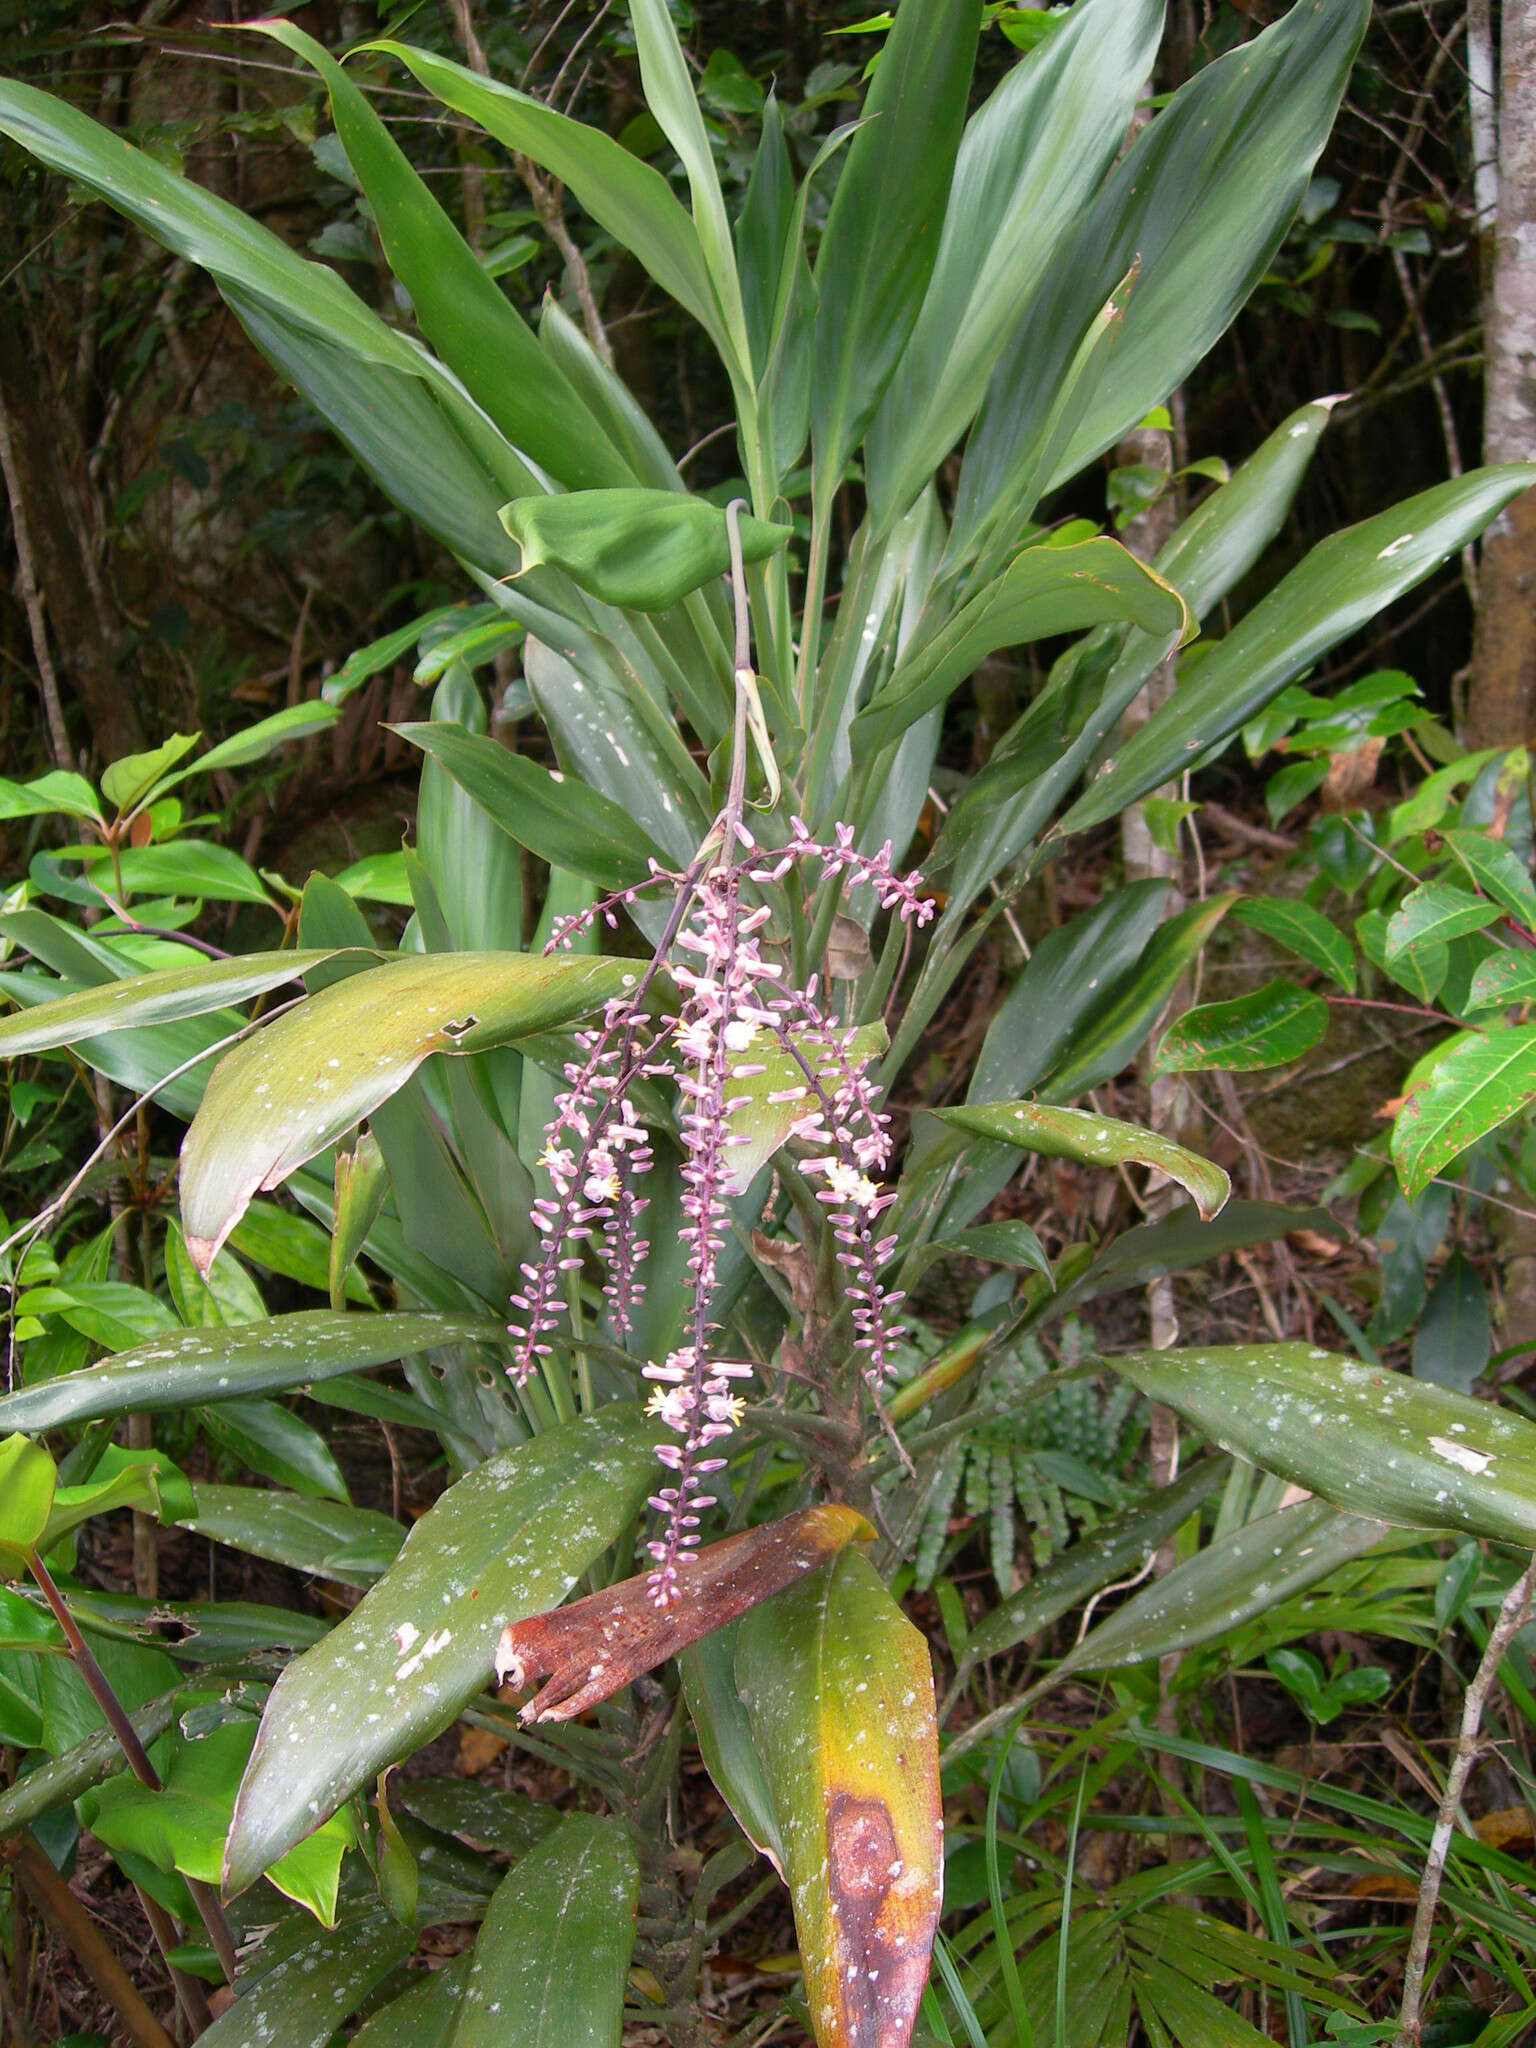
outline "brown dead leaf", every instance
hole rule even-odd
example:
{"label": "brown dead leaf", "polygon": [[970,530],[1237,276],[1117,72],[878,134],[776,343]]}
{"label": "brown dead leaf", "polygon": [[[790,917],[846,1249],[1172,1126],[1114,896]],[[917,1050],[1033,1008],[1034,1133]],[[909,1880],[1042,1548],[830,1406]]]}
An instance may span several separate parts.
{"label": "brown dead leaf", "polygon": [[1503,1850],[1513,1847],[1530,1847],[1536,1839],[1531,1812],[1525,1805],[1491,1811],[1475,1822],[1475,1832],[1484,1845]]}
{"label": "brown dead leaf", "polygon": [[455,1768],[459,1776],[475,1777],[494,1763],[509,1746],[508,1739],[487,1729],[476,1727],[465,1727],[460,1732]]}
{"label": "brown dead leaf", "polygon": [[1370,737],[1348,752],[1332,755],[1319,800],[1323,810],[1337,812],[1352,808],[1374,786],[1378,762],[1385,743],[1381,737]]}
{"label": "brown dead leaf", "polygon": [[1302,1228],[1287,1233],[1286,1241],[1293,1247],[1315,1257],[1326,1260],[1334,1258],[1343,1248],[1343,1240],[1309,1228]]}
{"label": "brown dead leaf", "polygon": [[1417,1900],[1418,1886],[1415,1881],[1399,1873],[1377,1871],[1367,1873],[1353,1881],[1348,1889],[1352,1897]]}

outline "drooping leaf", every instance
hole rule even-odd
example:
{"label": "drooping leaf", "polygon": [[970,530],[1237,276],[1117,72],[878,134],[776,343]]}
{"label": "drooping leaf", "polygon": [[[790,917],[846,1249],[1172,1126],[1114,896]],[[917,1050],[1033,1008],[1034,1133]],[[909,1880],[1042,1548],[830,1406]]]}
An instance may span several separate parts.
{"label": "drooping leaf", "polygon": [[[77,1799],[89,1788],[124,1768],[121,1742],[113,1730],[105,1726],[58,1756],[26,1773],[0,1793],[0,1841],[4,1841],[52,1811]],[[160,1737],[176,1718],[181,1693],[178,1687],[131,1710],[128,1718],[141,1742],[148,1748]],[[0,1713],[5,1707],[4,1677],[0,1675]]]}
{"label": "drooping leaf", "polygon": [[1493,1347],[1487,1293],[1477,1268],[1458,1250],[1447,1261],[1433,1287],[1414,1338],[1412,1361],[1413,1376],[1470,1395],[1474,1383],[1488,1364]]}
{"label": "drooping leaf", "polygon": [[1509,949],[1497,953],[1480,964],[1474,973],[1465,1007],[1467,1013],[1487,1008],[1500,1008],[1536,1000],[1536,956]]}
{"label": "drooping leaf", "polygon": [[1184,1011],[1164,1034],[1153,1060],[1154,1073],[1212,1069],[1244,1072],[1273,1067],[1298,1058],[1324,1037],[1328,1022],[1328,1005],[1322,996],[1281,977],[1246,995]]}
{"label": "drooping leaf", "polygon": [[1056,828],[1063,836],[1102,821],[1221,745],[1287,684],[1332,647],[1428,575],[1492,520],[1509,500],[1536,481],[1536,465],[1509,465],[1479,470],[1425,492],[1322,541],[1200,662],[1163,707],[1123,744]]}
{"label": "drooping leaf", "polygon": [[0,1424],[38,1432],[109,1415],[158,1411],[286,1391],[446,1344],[501,1338],[500,1326],[451,1317],[410,1313],[358,1314],[306,1309],[259,1322],[172,1332],[86,1369],[0,1396]]}
{"label": "drooping leaf", "polygon": [[[649,612],[662,611],[726,572],[730,560],[725,512],[706,499],[663,490],[625,488],[516,499],[502,509],[503,524],[521,550],[523,573],[546,563],[558,568],[603,603]],[[761,562],[782,548],[792,536],[790,527],[771,525],[743,513],[739,524],[744,562]]]}
{"label": "drooping leaf", "polygon": [[512,1623],[503,1632],[496,1654],[496,1676],[520,1691],[542,1678],[545,1682],[519,1712],[527,1721],[571,1720],[695,1642],[819,1566],[850,1541],[873,1542],[876,1531],[856,1510],[824,1503],[704,1546],[683,1576],[679,1596],[663,1609],[654,1604],[649,1571],[551,1612]]}
{"label": "drooping leaf", "polygon": [[1412,1528],[1457,1529],[1530,1548],[1536,1547],[1536,1426],[1490,1404],[1299,1343],[1116,1354],[1114,1368],[1153,1399],[1171,1406],[1222,1446],[1356,1514]]}
{"label": "drooping leaf", "polygon": [[1435,1062],[1423,1079],[1410,1086],[1392,1128],[1390,1150],[1406,1195],[1413,1200],[1468,1147],[1536,1101],[1536,1025],[1523,1025],[1464,1037]]}
{"label": "drooping leaf", "polygon": [[736,1680],[737,1623],[732,1622],[708,1634],[683,1651],[678,1661],[681,1681],[708,1774],[747,1837],[783,1877],[786,1869],[783,1838],[764,1766]]}
{"label": "drooping leaf", "polygon": [[645,880],[651,858],[664,865],[665,857],[623,807],[574,778],[547,769],[525,756],[512,754],[494,740],[437,721],[403,724],[393,729],[432,757],[509,838],[551,864],[615,892]]}
{"label": "drooping leaf", "polygon": [[405,1533],[398,1522],[383,1514],[318,1497],[261,1488],[220,1485],[199,1481],[195,1488],[195,1512],[180,1518],[180,1525],[201,1536],[304,1572],[365,1588],[381,1576],[398,1552]]}
{"label": "drooping leaf", "polygon": [[56,1467],[45,1448],[17,1432],[0,1443],[0,1574],[14,1578],[26,1570],[28,1557],[36,1553],[47,1526],[56,1483]]}
{"label": "drooping leaf", "polygon": [[276,1401],[244,1398],[225,1401],[201,1411],[199,1419],[204,1432],[247,1469],[299,1494],[349,1502],[347,1483],[323,1434]]}
{"label": "drooping leaf", "polygon": [[780,1829],[812,2022],[821,2048],[856,2048],[870,2041],[905,2048],[916,2017],[941,1903],[942,1869],[936,1726],[928,1648],[865,1559],[851,1549],[747,1615],[738,1629],[737,1674]]}
{"label": "drooping leaf", "polygon": [[205,1272],[254,1193],[278,1186],[293,1170],[340,1137],[396,1093],[432,1052],[467,1054],[566,1024],[615,995],[633,973],[621,962],[590,958],[456,953],[397,958],[378,969],[332,984],[225,1057],[215,1070],[183,1147],[180,1181],[182,1224],[193,1258]]}
{"label": "drooping leaf", "polygon": [[332,1930],[316,1929],[314,1939],[297,1944],[257,1977],[198,2039],[209,2048],[267,2048],[280,2041],[283,2048],[327,2048],[344,2021],[414,1947],[415,1931],[402,1928],[385,1909],[372,1903],[346,1911]]}
{"label": "drooping leaf", "polygon": [[413,1528],[396,1562],[358,1607],[321,1643],[288,1666],[271,1695],[239,1799],[226,1853],[225,1886],[240,1891],[356,1788],[451,1724],[465,1702],[488,1682],[496,1643],[508,1623],[556,1602],[637,1513],[654,1481],[654,1426],[628,1408],[609,1409],[585,1421],[564,1425],[481,1464],[450,1488]]}
{"label": "drooping leaf", "polygon": [[968,1105],[935,1113],[946,1123],[980,1137],[1049,1156],[1071,1158],[1087,1164],[1110,1166],[1131,1162],[1149,1165],[1186,1189],[1195,1200],[1202,1217],[1208,1220],[1219,1212],[1232,1192],[1229,1177],[1221,1168],[1157,1133],[1085,1111],[1031,1102]]}
{"label": "drooping leaf", "polygon": [[1528,932],[1536,933],[1536,886],[1526,868],[1509,847],[1480,832],[1457,828],[1445,834],[1445,843],[1477,885]]}
{"label": "drooping leaf", "polygon": [[1236,920],[1258,930],[1293,954],[1321,970],[1352,995],[1357,988],[1357,977],[1352,947],[1344,934],[1326,917],[1301,900],[1276,896],[1239,900],[1231,914]]}

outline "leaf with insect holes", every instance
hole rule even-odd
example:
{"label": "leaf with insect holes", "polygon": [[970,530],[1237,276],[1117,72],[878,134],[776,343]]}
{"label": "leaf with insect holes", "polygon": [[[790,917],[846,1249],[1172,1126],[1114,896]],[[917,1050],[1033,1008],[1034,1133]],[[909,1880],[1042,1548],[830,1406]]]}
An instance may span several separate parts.
{"label": "leaf with insect holes", "polygon": [[928,1646],[857,1549],[851,1548],[748,1614],[739,1625],[736,1670],[780,1834],[812,2021],[820,2048],[905,2048],[917,2014],[942,1899],[942,1843],[936,1723]]}
{"label": "leaf with insect holes", "polygon": [[330,985],[226,1056],[215,1069],[183,1147],[180,1178],[182,1225],[193,1258],[205,1273],[254,1194],[273,1187],[395,1095],[430,1053],[467,1054],[572,1023],[620,992],[636,971],[621,960],[457,952],[397,958],[376,969]]}
{"label": "leaf with insect holes", "polygon": [[1049,1156],[1070,1158],[1086,1164],[1110,1167],[1130,1162],[1148,1165],[1184,1187],[1196,1202],[1201,1216],[1209,1219],[1220,1211],[1231,1193],[1231,1182],[1222,1168],[1157,1133],[1085,1111],[1031,1102],[1013,1102],[968,1106],[936,1112],[943,1121],[973,1135]]}
{"label": "leaf with insect holes", "polygon": [[496,1676],[520,1691],[542,1677],[547,1680],[520,1711],[525,1721],[569,1720],[617,1693],[627,1684],[821,1565],[848,1542],[873,1542],[876,1532],[861,1514],[844,1506],[823,1503],[703,1547],[682,1578],[680,1596],[664,1609],[656,1607],[646,1572],[566,1606],[508,1625],[496,1652]]}
{"label": "leaf with insect holes", "polygon": [[1536,1024],[1465,1036],[1431,1066],[1422,1080],[1410,1085],[1391,1132],[1391,1155],[1408,1198],[1412,1201],[1440,1173],[1472,1145],[1536,1101]]}
{"label": "leaf with insect holes", "polygon": [[1328,1005],[1322,996],[1280,977],[1251,994],[1185,1011],[1164,1035],[1153,1062],[1154,1073],[1212,1069],[1245,1072],[1277,1066],[1299,1057],[1322,1039],[1328,1026]]}

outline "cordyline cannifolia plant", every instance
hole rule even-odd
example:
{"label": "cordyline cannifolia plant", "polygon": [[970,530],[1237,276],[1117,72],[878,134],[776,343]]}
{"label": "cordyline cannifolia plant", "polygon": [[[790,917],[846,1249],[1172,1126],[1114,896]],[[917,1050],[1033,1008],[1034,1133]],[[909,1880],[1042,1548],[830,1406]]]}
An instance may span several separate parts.
{"label": "cordyline cannifolia plant", "polygon": [[[1444,562],[1533,478],[1529,467],[1474,471],[1324,540],[1182,672],[1168,701],[1130,735],[1124,711],[1265,557],[1328,421],[1329,404],[1303,406],[1190,513],[1151,565],[1049,503],[1184,381],[1262,277],[1307,187],[1365,30],[1368,0],[1307,0],[1180,86],[1126,144],[1162,34],[1161,0],[1079,0],[972,111],[981,0],[901,0],[857,122],[830,134],[800,176],[771,98],[736,215],[664,0],[630,0],[642,86],[677,175],[490,76],[394,41],[343,64],[289,22],[254,24],[317,73],[398,292],[374,305],[250,218],[45,92],[0,81],[0,130],[208,272],[259,348],[461,568],[480,599],[366,648],[327,686],[332,700],[415,647],[432,712],[405,729],[425,755],[416,839],[395,870],[414,915],[400,946],[383,947],[344,888],[311,878],[291,945],[230,962],[172,953],[160,968],[29,903],[0,1054],[62,1049],[185,1118],[179,1228],[151,1219],[188,1320],[95,1366],[70,1356],[0,1400],[0,1426],[26,1433],[181,1406],[250,1447],[302,1423],[271,1397],[299,1388],[436,1430],[453,1483],[412,1529],[297,1488],[198,1487],[188,1527],[363,1590],[319,1640],[256,1622],[261,1722],[188,1742],[187,1768],[220,1787],[216,1839],[195,1845],[266,1925],[281,1885],[339,1928],[245,1979],[225,2029],[289,2026],[324,1963],[332,2032],[411,1947],[417,1919],[484,1916],[471,1965],[390,1996],[370,2027],[448,2027],[467,1998],[569,2018],[571,2040],[618,2043],[634,1955],[687,2027],[715,1894],[748,1852],[734,1840],[688,1894],[667,1846],[685,1709],[730,1812],[790,1885],[811,2018],[822,2048],[901,2048],[913,2025],[937,1916],[939,1743],[928,1648],[886,1587],[949,1457],[1034,1329],[1099,1295],[1286,1231],[1296,1212],[1227,1200],[1226,1175],[1170,1141],[1073,1106],[1133,1059],[1232,897],[1177,907],[1161,881],[1131,882],[1034,943],[955,1098],[893,1155],[883,1102],[978,947],[1068,838],[1209,760],[1289,683]],[[1107,1361],[1210,1438],[1317,1493],[1285,1526],[1286,1585],[1298,1590],[1399,1522],[1532,1539],[1536,1462],[1515,1419],[1283,1345]],[[663,437],[592,341],[551,301],[531,327],[399,148],[363,85],[391,63],[489,141],[538,162],[709,342],[728,398],[746,512],[693,494]],[[385,1840],[385,1774],[465,1713],[560,1764],[605,1811],[528,1818],[479,1808],[465,1834],[515,1845],[488,1901],[349,1850],[370,1795]],[[1028,1153],[1162,1172],[1195,1201],[1108,1244],[1045,1252],[1023,1221],[974,1226]],[[1047,639],[1066,648],[974,777],[936,775],[949,705],[990,655]],[[1209,1459],[1069,1562],[1078,1595],[1136,1568],[1222,1481]],[[1157,1657],[1193,1628],[1174,1574],[1083,1638],[1062,1671]],[[921,1327],[917,1281],[946,1249],[1025,1274],[951,1341]],[[492,742],[476,668],[514,652],[543,738],[518,753]],[[281,1187],[318,1222],[330,1308],[267,1315],[249,1266],[314,1284],[313,1225],[259,1197]],[[1276,1546],[1236,1529],[1202,1628],[1263,1597]],[[960,1645],[961,1676],[1043,1627],[1041,1605],[1006,1599]],[[518,1682],[549,1672],[531,1728],[484,1694],[494,1662]],[[410,1779],[410,1798],[454,1834],[459,1794]],[[304,996],[265,1020],[230,1014],[297,976]],[[195,1287],[241,1301],[244,1321],[216,1325]],[[602,1695],[680,1651],[654,1688]],[[406,1389],[362,1379],[398,1361]]]}

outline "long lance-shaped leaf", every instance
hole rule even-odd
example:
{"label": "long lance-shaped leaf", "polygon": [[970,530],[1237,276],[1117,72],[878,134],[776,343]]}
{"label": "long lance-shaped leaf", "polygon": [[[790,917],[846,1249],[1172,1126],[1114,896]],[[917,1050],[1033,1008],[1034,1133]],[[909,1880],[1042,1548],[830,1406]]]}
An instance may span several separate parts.
{"label": "long lance-shaped leaf", "polygon": [[1046,487],[1075,473],[1170,392],[1226,329],[1261,277],[1302,199],[1315,160],[1329,133],[1368,14],[1367,0],[1304,0],[1263,34],[1200,71],[1138,137],[1090,205],[1056,242],[1047,279],[999,360],[962,469],[956,512],[957,535],[974,536],[994,520],[1028,516],[1015,493],[1041,418],[1091,316],[1135,263],[1138,277],[1127,301],[1111,374],[1102,381]]}
{"label": "long lance-shaped leaf", "polygon": [[1154,636],[1181,635],[1191,622],[1180,594],[1115,541],[1099,537],[1071,546],[1028,547],[984,593],[958,612],[926,646],[908,656],[853,724],[853,744],[881,747],[950,694],[996,648],[1111,623],[1133,623]]}
{"label": "long lance-shaped leaf", "polygon": [[408,293],[420,329],[509,440],[570,488],[625,484],[635,480],[627,464],[440,206],[351,77],[315,40],[287,21],[264,21],[251,26],[285,45],[320,74],[327,86],[338,135],[370,206],[391,268]]}
{"label": "long lance-shaped leaf", "polygon": [[782,1842],[810,2011],[819,2048],[906,2048],[924,1985],[943,1892],[936,1724],[928,1647],[863,1557],[846,1549],[833,1562],[750,1613],[739,1626],[736,1674],[768,1782]]}
{"label": "long lance-shaped leaf", "polygon": [[1221,1210],[1231,1193],[1231,1182],[1222,1168],[1155,1132],[1085,1111],[1029,1102],[972,1105],[936,1112],[945,1122],[972,1135],[1050,1156],[1065,1157],[1089,1164],[1113,1167],[1128,1162],[1147,1164],[1185,1188],[1193,1196],[1203,1219],[1209,1220]]}
{"label": "long lance-shaped leaf", "polygon": [[387,1515],[312,1496],[270,1488],[212,1485],[200,1481],[195,1489],[195,1512],[176,1517],[178,1525],[229,1547],[284,1564],[292,1569],[364,1588],[382,1576],[397,1555],[405,1534],[400,1524]]}
{"label": "long lance-shaped leaf", "polygon": [[863,108],[863,122],[850,143],[818,253],[812,413],[818,500],[829,504],[849,455],[880,398],[914,324],[936,260],[974,60],[982,12],[977,0],[930,0],[898,13]]}
{"label": "long lance-shaped leaf", "polygon": [[710,334],[729,369],[735,362],[734,342],[720,310],[693,221],[673,195],[665,177],[601,131],[552,110],[524,94],[420,48],[386,40],[370,46],[396,56],[415,78],[444,104],[469,117],[506,146],[532,158],[566,185],[586,212],[638,259],[660,286],[689,311]]}
{"label": "long lance-shaped leaf", "polygon": [[307,1310],[221,1328],[193,1329],[172,1333],[90,1367],[0,1397],[0,1428],[35,1433],[105,1416],[157,1411],[282,1391],[327,1380],[449,1343],[495,1340],[505,1334],[499,1325],[428,1314],[360,1314]]}
{"label": "long lance-shaped leaf", "polygon": [[[302,975],[322,961],[342,957],[344,949],[308,949],[250,954],[231,960],[200,960],[190,965],[127,977],[96,988],[81,990],[0,1022],[0,1059],[57,1048],[111,1031],[172,1022],[198,1016],[252,998]],[[359,950],[353,956],[360,962],[370,957]]]}
{"label": "long lance-shaped leaf", "polygon": [[398,958],[375,970],[331,985],[224,1058],[214,1072],[182,1151],[181,1212],[188,1248],[204,1274],[256,1191],[271,1188],[393,1096],[431,1053],[466,1054],[560,1027],[604,1003],[634,977],[624,963],[604,959],[463,953]]}
{"label": "long lance-shaped leaf", "polygon": [[1452,1529],[1536,1548],[1536,1426],[1485,1402],[1301,1344],[1119,1354],[1114,1368],[1151,1398],[1174,1408],[1218,1444],[1354,1513],[1413,1528]]}
{"label": "long lance-shaped leaf", "polygon": [[623,1823],[587,1813],[563,1816],[557,1829],[523,1856],[494,1893],[475,1944],[473,1964],[459,2006],[452,2048],[618,2048],[624,2014],[624,1995],[635,1933],[640,1868]]}
{"label": "long lance-shaped leaf", "polygon": [[375,1902],[345,1914],[333,1930],[316,1929],[313,1939],[294,1948],[256,1978],[198,2039],[210,2048],[264,2048],[264,2044],[281,2043],[283,2048],[326,2048],[348,2016],[414,1947],[414,1934]]}
{"label": "long lance-shaped leaf", "polygon": [[429,754],[507,836],[550,864],[614,891],[645,881],[651,858],[664,865],[664,856],[625,809],[573,777],[559,775],[487,738],[446,722],[405,723],[393,729]]}
{"label": "long lance-shaped leaf", "polygon": [[1220,747],[1293,678],[1391,602],[1423,580],[1485,527],[1511,499],[1536,482],[1536,463],[1485,468],[1429,490],[1323,541],[1220,643],[1156,714],[1130,738],[1056,827],[1062,835],[1097,824]]}
{"label": "long lance-shaped leaf", "polygon": [[355,1788],[447,1727],[474,1693],[488,1684],[497,1640],[507,1623],[555,1605],[640,1509],[655,1478],[654,1425],[625,1406],[558,1428],[478,1466],[456,1484],[414,1525],[394,1565],[330,1636],[287,1667],[268,1702],[236,1806],[224,1864],[227,1889],[240,1891],[336,1808]]}
{"label": "long lance-shaped leaf", "polygon": [[1392,1155],[1408,1198],[1413,1200],[1468,1147],[1536,1100],[1536,1025],[1523,1025],[1465,1037],[1431,1065],[1425,1077],[1410,1088],[1390,1134]]}
{"label": "long lance-shaped leaf", "polygon": [[1123,142],[1137,96],[1151,68],[1161,30],[1162,0],[1081,0],[1051,36],[1012,70],[966,127],[957,156],[938,253],[917,321],[868,434],[867,457],[872,524],[883,530],[908,507],[963,432],[980,405],[995,361],[1044,273],[1057,237],[1089,198]]}

